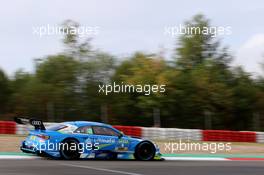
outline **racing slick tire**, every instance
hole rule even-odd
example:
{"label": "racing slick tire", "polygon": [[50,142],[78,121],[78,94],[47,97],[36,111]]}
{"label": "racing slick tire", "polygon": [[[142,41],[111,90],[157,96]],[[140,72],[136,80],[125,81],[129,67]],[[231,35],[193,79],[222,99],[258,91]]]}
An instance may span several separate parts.
{"label": "racing slick tire", "polygon": [[[62,143],[60,147],[60,154],[62,159],[68,160],[72,160],[79,159],[80,157],[80,153],[78,147],[79,143],[76,139],[70,138],[68,138],[64,140],[60,143]],[[71,149],[74,148],[76,149]]]}
{"label": "racing slick tire", "polygon": [[134,156],[136,159],[136,160],[140,160],[145,161],[153,160],[155,156],[156,150],[155,146],[151,142],[147,141],[142,141],[144,142],[140,142],[136,147],[135,151]]}

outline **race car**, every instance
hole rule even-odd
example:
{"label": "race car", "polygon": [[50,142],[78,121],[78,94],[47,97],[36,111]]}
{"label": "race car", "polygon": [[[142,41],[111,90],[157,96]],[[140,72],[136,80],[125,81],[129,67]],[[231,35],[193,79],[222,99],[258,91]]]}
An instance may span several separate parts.
{"label": "race car", "polygon": [[149,140],[127,136],[122,133],[122,132],[107,124],[87,121],[74,121],[55,124],[46,128],[41,120],[22,118],[15,118],[15,121],[19,124],[29,124],[35,126],[34,130],[30,130],[28,136],[22,143],[20,148],[23,152],[36,154],[40,156],[47,156],[55,158],[70,160],[83,158],[88,159],[92,158],[97,159],[133,159],[146,161],[151,160],[161,160],[161,154],[157,145]]}

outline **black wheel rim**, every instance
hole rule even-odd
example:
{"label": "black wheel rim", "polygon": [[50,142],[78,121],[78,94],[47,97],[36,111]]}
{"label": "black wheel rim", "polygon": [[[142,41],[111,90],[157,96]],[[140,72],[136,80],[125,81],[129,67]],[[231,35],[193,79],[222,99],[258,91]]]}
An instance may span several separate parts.
{"label": "black wheel rim", "polygon": [[141,160],[148,160],[152,159],[155,153],[154,150],[155,152],[155,150],[152,144],[148,143],[144,143],[140,145],[139,148],[139,152],[138,154]]}

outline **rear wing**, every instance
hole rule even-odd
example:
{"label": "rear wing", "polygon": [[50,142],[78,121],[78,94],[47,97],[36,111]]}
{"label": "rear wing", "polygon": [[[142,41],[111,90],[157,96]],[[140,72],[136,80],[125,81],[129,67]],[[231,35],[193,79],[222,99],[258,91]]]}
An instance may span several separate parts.
{"label": "rear wing", "polygon": [[15,117],[14,120],[17,124],[21,124],[25,125],[29,124],[35,127],[35,130],[46,130],[46,129],[42,121],[43,120],[33,119],[24,118],[20,117],[22,118],[18,117]]}

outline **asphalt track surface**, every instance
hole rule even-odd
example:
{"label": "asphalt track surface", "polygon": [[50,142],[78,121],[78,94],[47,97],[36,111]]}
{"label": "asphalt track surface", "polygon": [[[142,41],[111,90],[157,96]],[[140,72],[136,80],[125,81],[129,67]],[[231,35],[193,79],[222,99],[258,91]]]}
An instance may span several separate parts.
{"label": "asphalt track surface", "polygon": [[88,174],[95,175],[164,175],[233,175],[264,175],[264,165],[263,161],[152,161],[148,162],[136,161],[108,161],[94,160],[72,161],[53,160],[41,159],[29,160],[23,159],[25,160],[0,160],[0,174],[3,175],[48,175],[71,175],[69,174],[80,175]]}

